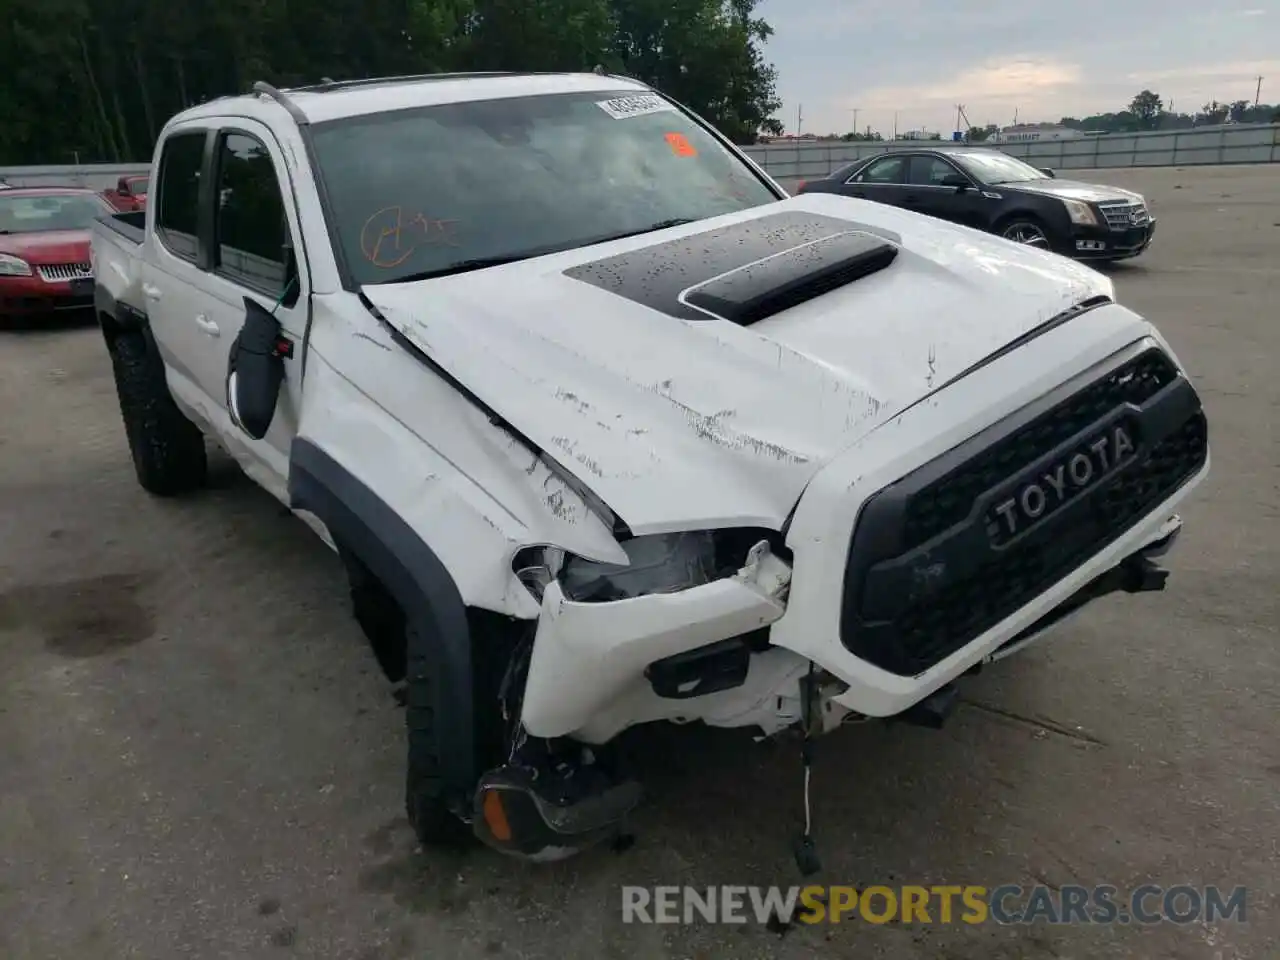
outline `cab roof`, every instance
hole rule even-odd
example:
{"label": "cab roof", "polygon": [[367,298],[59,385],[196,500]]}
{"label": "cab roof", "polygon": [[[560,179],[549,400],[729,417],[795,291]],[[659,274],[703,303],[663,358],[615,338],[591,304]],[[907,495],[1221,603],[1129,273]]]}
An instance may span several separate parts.
{"label": "cab roof", "polygon": [[[367,80],[335,81],[277,91],[285,97],[307,123],[322,123],[333,120],[424,106],[484,100],[578,92],[643,92],[651,89],[647,85],[633,79],[596,73],[470,73],[466,74],[433,74],[409,77],[372,78]],[[270,110],[287,109],[275,97],[263,91],[247,95],[220,98],[189,108],[173,118],[170,123],[231,114],[251,116],[261,115],[264,106]]]}

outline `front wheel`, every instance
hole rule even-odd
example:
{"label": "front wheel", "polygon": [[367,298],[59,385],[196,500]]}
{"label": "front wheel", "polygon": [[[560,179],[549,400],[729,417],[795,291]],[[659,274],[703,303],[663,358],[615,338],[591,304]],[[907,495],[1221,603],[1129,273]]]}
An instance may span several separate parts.
{"label": "front wheel", "polygon": [[1054,247],[1049,234],[1045,227],[1036,220],[1026,217],[1019,217],[1003,223],[997,228],[997,232],[1005,239],[1024,245],[1048,251],[1053,251]]}
{"label": "front wheel", "polygon": [[458,806],[451,803],[445,791],[442,767],[438,688],[443,679],[436,674],[428,652],[427,641],[418,625],[411,621],[406,624],[407,658],[406,719],[408,738],[408,758],[406,784],[406,813],[418,839],[423,845],[454,847],[468,843],[473,835],[458,815]]}
{"label": "front wheel", "polygon": [[[455,846],[476,839],[468,823],[474,789],[484,771],[503,762],[509,752],[509,731],[502,707],[504,679],[524,626],[515,626],[497,614],[473,610],[468,613],[471,646],[473,715],[470,719],[442,716],[444,684],[461,680],[441,675],[435,648],[440,639],[432,636],[426,626],[407,616],[404,623],[404,657],[408,754],[405,810],[420,842],[429,846]],[[465,796],[450,795],[445,784],[452,779],[443,765],[448,762],[445,740],[450,723],[461,719],[470,722],[473,741],[474,780]]]}

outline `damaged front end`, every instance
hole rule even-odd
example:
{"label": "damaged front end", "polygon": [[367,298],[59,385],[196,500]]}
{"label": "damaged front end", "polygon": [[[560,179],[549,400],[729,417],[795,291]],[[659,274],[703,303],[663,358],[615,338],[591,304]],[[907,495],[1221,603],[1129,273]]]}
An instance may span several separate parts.
{"label": "damaged front end", "polygon": [[[808,771],[813,759],[812,740],[846,723],[870,720],[838,702],[849,685],[800,654],[771,644],[769,627],[784,615],[791,581],[790,556],[775,536],[752,530],[633,538],[621,544],[633,562],[629,567],[584,561],[552,548],[528,548],[517,555],[513,569],[543,605],[536,631],[515,660],[504,688],[504,710],[512,719],[513,736],[509,760],[481,778],[474,797],[473,830],[482,841],[500,852],[539,863],[563,859],[622,835],[624,820],[641,800],[641,788],[614,761],[606,744],[627,727],[656,720],[758,728],[764,737],[789,729],[800,736],[808,823]],[[1162,590],[1166,574],[1156,562],[1175,541],[1181,522],[1172,516],[1154,539],[994,651],[984,662],[1002,659],[1039,640],[1093,601],[1112,593]],[[960,702],[955,682],[948,682],[888,721],[939,729]],[[807,826],[796,847],[797,862],[806,873],[818,862]]]}
{"label": "damaged front end", "polygon": [[498,851],[535,862],[563,859],[619,833],[623,819],[640,800],[640,788],[615,763],[606,744],[627,727],[654,720],[700,721],[723,726],[759,725],[769,733],[801,721],[801,685],[811,680],[808,661],[768,644],[768,625],[783,615],[790,581],[790,557],[778,534],[756,529],[635,536],[620,542],[631,563],[615,565],[585,560],[553,547],[526,547],[513,559],[513,572],[543,607],[535,634],[513,659],[503,686],[504,711],[511,719],[510,754],[505,763],[482,776],[475,794],[472,824],[476,836]]}

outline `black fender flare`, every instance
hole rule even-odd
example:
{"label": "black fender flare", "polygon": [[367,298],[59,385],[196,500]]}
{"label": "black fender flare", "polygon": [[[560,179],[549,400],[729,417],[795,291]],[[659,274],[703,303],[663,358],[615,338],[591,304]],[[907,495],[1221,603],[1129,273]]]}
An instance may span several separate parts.
{"label": "black fender flare", "polygon": [[94,289],[94,312],[104,337],[109,344],[121,333],[127,331],[138,331],[151,338],[146,314],[118,301],[101,283],[96,283]]}
{"label": "black fender flare", "polygon": [[313,513],[326,527],[337,544],[358,558],[400,604],[406,618],[420,627],[416,634],[427,639],[432,649],[425,651],[435,669],[435,717],[442,785],[452,801],[468,809],[477,778],[471,639],[466,606],[449,571],[434,552],[385,501],[328,454],[306,438],[295,438],[291,444],[288,489],[290,507]]}

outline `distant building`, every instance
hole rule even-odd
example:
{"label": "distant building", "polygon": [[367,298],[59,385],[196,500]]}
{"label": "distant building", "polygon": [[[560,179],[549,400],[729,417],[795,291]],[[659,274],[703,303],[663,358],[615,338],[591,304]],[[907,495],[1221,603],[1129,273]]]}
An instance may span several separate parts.
{"label": "distant building", "polygon": [[995,143],[1016,143],[1078,139],[1085,135],[1082,131],[1050,123],[1039,123],[1037,124],[1019,124],[1006,127],[998,131],[989,141]]}

